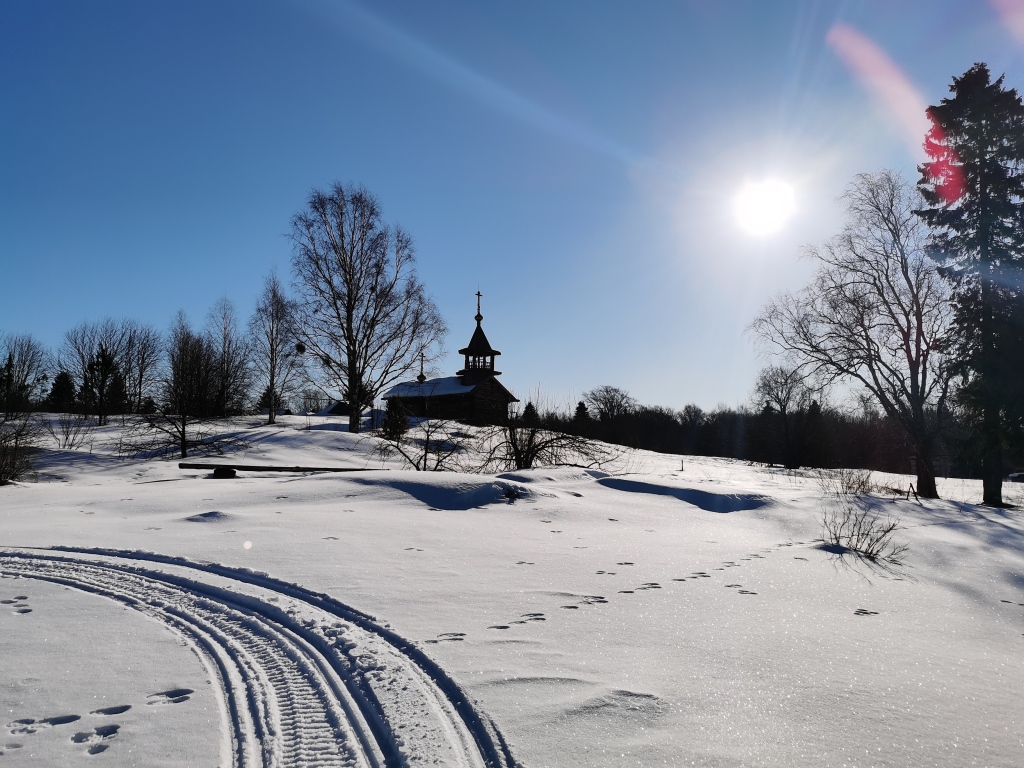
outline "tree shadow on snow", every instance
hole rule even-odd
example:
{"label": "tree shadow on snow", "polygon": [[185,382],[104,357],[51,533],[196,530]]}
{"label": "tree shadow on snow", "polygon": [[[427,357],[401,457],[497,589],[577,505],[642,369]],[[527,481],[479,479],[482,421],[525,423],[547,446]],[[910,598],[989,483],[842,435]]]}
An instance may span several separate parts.
{"label": "tree shadow on snow", "polygon": [[639,481],[613,477],[596,480],[600,484],[619,491],[671,496],[706,511],[725,513],[758,509],[768,506],[773,503],[770,498],[753,494],[718,494],[695,489],[672,487]]}

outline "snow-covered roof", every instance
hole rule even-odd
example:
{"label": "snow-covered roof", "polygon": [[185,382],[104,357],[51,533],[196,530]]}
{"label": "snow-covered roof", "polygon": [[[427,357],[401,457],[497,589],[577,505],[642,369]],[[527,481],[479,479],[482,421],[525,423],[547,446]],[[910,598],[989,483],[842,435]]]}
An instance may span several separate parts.
{"label": "snow-covered roof", "polygon": [[399,383],[382,395],[382,399],[388,399],[394,397],[430,397],[463,394],[471,392],[475,389],[476,384],[464,384],[458,376],[450,376],[441,378],[429,379],[422,382],[414,381]]}

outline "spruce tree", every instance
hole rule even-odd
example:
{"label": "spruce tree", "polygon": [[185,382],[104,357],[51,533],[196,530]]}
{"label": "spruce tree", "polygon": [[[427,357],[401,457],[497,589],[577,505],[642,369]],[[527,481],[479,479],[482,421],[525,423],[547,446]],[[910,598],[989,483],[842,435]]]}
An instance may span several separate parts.
{"label": "spruce tree", "polygon": [[[266,408],[270,414],[273,414],[282,408],[282,399],[279,393],[267,385],[256,404],[257,410],[261,411]],[[273,420],[267,423],[274,423]]]}
{"label": "spruce tree", "polygon": [[388,399],[386,407],[385,414],[381,427],[383,436],[388,439],[393,440],[398,440],[408,431],[410,426],[403,407],[394,399]]}
{"label": "spruce tree", "polygon": [[1004,465],[1003,448],[1012,429],[1020,426],[1020,378],[1022,374],[1021,292],[1024,263],[1024,104],[1016,90],[1004,87],[1004,76],[993,81],[986,64],[976,64],[949,86],[953,96],[926,110],[933,126],[926,138],[925,149],[930,161],[921,165],[919,187],[928,206],[918,213],[932,229],[931,248],[953,288],[959,351],[965,375],[964,402],[977,416],[983,468],[983,504],[1002,506],[1001,487]]}
{"label": "spruce tree", "polygon": [[522,421],[524,425],[531,427],[536,427],[540,426],[540,417],[536,408],[532,402],[528,402],[524,408],[522,415]]}
{"label": "spruce tree", "polygon": [[46,399],[46,406],[51,412],[64,413],[72,413],[75,409],[75,389],[74,382],[69,371],[61,370],[55,377],[52,383],[50,391]]}

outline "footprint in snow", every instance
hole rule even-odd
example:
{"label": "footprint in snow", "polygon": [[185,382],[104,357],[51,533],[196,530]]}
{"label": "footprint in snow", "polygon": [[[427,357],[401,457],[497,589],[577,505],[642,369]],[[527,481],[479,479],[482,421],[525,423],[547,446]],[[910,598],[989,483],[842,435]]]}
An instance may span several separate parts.
{"label": "footprint in snow", "polygon": [[553,521],[551,520],[543,519],[539,521],[543,523],[550,523]]}
{"label": "footprint in snow", "polygon": [[878,612],[869,610],[867,609],[859,608],[854,611],[854,615],[861,616],[865,616],[878,615]]}
{"label": "footprint in snow", "polygon": [[91,715],[109,716],[121,714],[131,709],[131,705],[119,705],[98,709],[90,712]]}
{"label": "footprint in snow", "polygon": [[757,592],[749,590],[743,589],[741,589],[737,591],[740,594],[756,595],[758,593]]}
{"label": "footprint in snow", "polygon": [[510,628],[508,625],[493,625],[488,627],[488,629],[506,630]]}
{"label": "footprint in snow", "polygon": [[601,570],[600,570],[595,573],[598,575],[616,575],[616,572],[608,572]]}
{"label": "footprint in snow", "polygon": [[59,715],[38,720],[31,718],[24,718],[13,721],[7,724],[8,729],[12,735],[22,735],[35,733],[40,729],[62,725],[74,722],[80,719],[80,715]]}
{"label": "footprint in snow", "polygon": [[103,742],[108,741],[116,736],[121,726],[116,724],[112,724],[95,727],[92,732],[81,732],[77,733],[72,737],[71,742],[78,744],[88,744],[87,754],[92,755],[100,754],[106,750],[109,745]]}
{"label": "footprint in snow", "polygon": [[517,565],[532,565],[536,564],[534,562],[522,561],[517,561]]}
{"label": "footprint in snow", "polygon": [[0,604],[10,605],[14,614],[26,614],[32,612],[25,601],[29,599],[27,595],[19,595],[10,599],[0,600]]}
{"label": "footprint in snow", "polygon": [[618,565],[625,566],[632,566],[636,564],[633,562],[628,561],[624,561],[623,562],[619,562],[615,563]]}
{"label": "footprint in snow", "polygon": [[408,547],[403,550],[405,551],[415,551],[420,552],[424,551],[423,549],[419,548],[412,547]]}
{"label": "footprint in snow", "polygon": [[439,634],[436,639],[430,639],[425,641],[426,643],[433,644],[449,641],[463,641],[465,637],[465,633],[453,632]]}
{"label": "footprint in snow", "polygon": [[338,537],[332,536],[326,536],[322,538],[325,540],[338,540]]}
{"label": "footprint in snow", "polygon": [[149,695],[147,698],[152,700],[146,702],[151,705],[178,704],[189,700],[191,694],[195,692],[191,689],[183,688],[177,688]]}
{"label": "footprint in snow", "polygon": [[795,556],[794,556],[793,560],[794,559],[806,561],[809,559],[805,557]]}

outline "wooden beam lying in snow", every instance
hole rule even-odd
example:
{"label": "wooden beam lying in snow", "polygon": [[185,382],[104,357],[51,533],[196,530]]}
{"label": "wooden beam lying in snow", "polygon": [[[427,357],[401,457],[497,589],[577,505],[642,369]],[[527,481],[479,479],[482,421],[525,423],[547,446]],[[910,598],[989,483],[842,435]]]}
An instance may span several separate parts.
{"label": "wooden beam lying in snow", "polygon": [[280,466],[260,465],[247,465],[224,463],[198,463],[180,462],[178,465],[180,469],[219,470],[249,471],[258,472],[343,472],[380,471],[375,469],[326,467]]}

